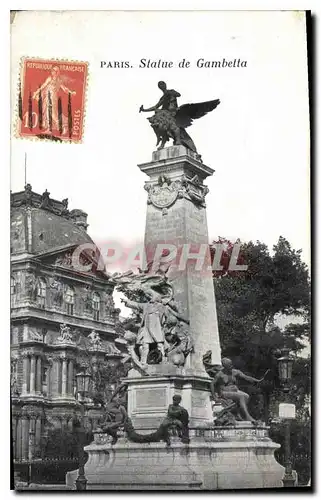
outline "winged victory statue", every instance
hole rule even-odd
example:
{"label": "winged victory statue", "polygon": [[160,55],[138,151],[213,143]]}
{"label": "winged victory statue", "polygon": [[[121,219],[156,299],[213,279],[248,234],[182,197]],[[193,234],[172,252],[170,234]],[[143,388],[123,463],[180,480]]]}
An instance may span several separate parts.
{"label": "winged victory statue", "polygon": [[162,149],[168,140],[173,139],[174,145],[183,145],[198,154],[195,144],[185,129],[192,125],[194,119],[200,118],[204,116],[209,112],[214,110],[220,103],[219,99],[199,103],[189,104],[178,106],[176,98],[180,97],[180,93],[172,89],[167,89],[166,82],[160,81],[158,84],[159,89],[164,93],[156,105],[146,109],[142,105],[138,112],[148,112],[155,111],[154,115],[148,119],[157,137],[157,143],[158,149]]}

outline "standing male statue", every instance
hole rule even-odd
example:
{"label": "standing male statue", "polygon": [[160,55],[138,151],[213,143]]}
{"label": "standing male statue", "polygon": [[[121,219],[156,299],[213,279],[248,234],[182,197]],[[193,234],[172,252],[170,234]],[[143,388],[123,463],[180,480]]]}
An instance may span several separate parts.
{"label": "standing male statue", "polygon": [[158,293],[154,292],[150,289],[149,291],[145,290],[145,295],[149,298],[149,302],[137,302],[126,299],[122,299],[125,305],[140,312],[141,316],[141,322],[136,341],[136,345],[139,345],[140,363],[146,366],[151,344],[156,344],[158,350],[161,354],[163,361],[165,357],[165,344],[167,345],[165,337],[166,333],[168,333],[168,329],[182,321],[189,325],[189,321],[184,318],[179,314],[176,306],[173,300],[163,296]]}
{"label": "standing male statue", "polygon": [[136,310],[142,314],[141,323],[136,342],[139,346],[140,356],[140,361],[142,365],[146,365],[150,344],[156,343],[158,349],[161,353],[163,359],[165,355],[165,349],[164,345],[165,341],[165,336],[163,328],[166,318],[166,307],[163,303],[160,296],[156,295],[153,301],[142,303],[137,302],[126,299],[122,299],[126,306]]}

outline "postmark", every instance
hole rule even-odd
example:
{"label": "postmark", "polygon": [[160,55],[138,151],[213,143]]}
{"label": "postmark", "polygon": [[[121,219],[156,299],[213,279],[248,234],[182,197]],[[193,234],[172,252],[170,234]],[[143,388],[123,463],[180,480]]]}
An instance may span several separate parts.
{"label": "postmark", "polygon": [[50,60],[34,58],[22,58],[21,63],[21,70],[18,95],[17,136],[23,138],[46,140],[61,142],[81,143],[83,139],[87,81],[88,77],[88,63],[69,60]]}

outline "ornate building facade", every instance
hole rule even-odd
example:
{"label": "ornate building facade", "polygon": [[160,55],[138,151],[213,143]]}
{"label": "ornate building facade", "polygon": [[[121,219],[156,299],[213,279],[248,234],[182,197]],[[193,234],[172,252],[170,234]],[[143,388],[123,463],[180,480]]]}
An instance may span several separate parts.
{"label": "ornate building facade", "polygon": [[[114,286],[103,269],[99,270],[93,242],[87,233],[87,214],[80,210],[68,210],[68,200],[58,201],[51,198],[47,190],[41,195],[34,192],[28,184],[23,192],[11,193],[11,396],[13,459],[18,460],[29,460],[43,455],[42,447],[50,428],[72,429],[80,408],[76,395],[76,374],[85,368],[89,356],[92,363],[121,357],[115,326],[119,313],[114,304],[112,296]],[[89,426],[93,425],[101,414],[88,399],[87,420]],[[81,267],[74,266],[73,253],[81,244],[89,248],[80,253]]]}

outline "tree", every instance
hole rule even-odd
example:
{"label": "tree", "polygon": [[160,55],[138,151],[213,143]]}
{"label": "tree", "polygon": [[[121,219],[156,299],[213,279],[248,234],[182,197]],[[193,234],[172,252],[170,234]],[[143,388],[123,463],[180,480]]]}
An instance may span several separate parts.
{"label": "tree", "polygon": [[[299,419],[291,420],[291,460],[293,469],[297,471],[299,485],[307,485],[308,482],[311,476],[311,423],[310,418],[303,418]],[[272,423],[270,430],[270,435],[271,439],[282,446],[276,452],[276,458],[280,463],[284,464],[284,447],[285,435],[284,422],[280,422],[276,423]]]}
{"label": "tree", "polygon": [[87,369],[91,377],[91,383],[90,396],[94,404],[101,406],[105,404],[110,398],[116,387],[121,384],[121,379],[126,377],[129,369],[128,362],[124,362],[124,359],[122,355],[114,355],[107,360],[103,352],[102,356],[90,350],[90,343],[87,337],[83,336],[79,339],[79,344],[82,348],[82,363]]}
{"label": "tree", "polygon": [[[262,392],[264,400],[264,407],[268,409],[271,393],[278,388],[277,363],[276,358],[279,350],[284,346],[289,347],[296,356],[294,367],[294,374],[302,364],[297,355],[305,345],[303,340],[310,337],[310,285],[307,267],[301,258],[301,251],[294,250],[285,238],[280,237],[272,252],[261,242],[237,242],[240,246],[239,264],[246,264],[249,268],[245,271],[228,270],[233,247],[233,242],[222,238],[212,244],[213,255],[218,244],[223,244],[225,248],[221,259],[222,271],[214,271],[214,281],[219,329],[223,356],[231,357],[238,368],[250,372],[259,377],[270,367],[270,376],[257,393]],[[282,330],[276,324],[277,315],[293,316],[299,319],[302,323],[292,323]],[[298,376],[295,385],[296,395],[305,393],[309,381],[307,377]],[[249,392],[255,392],[254,388],[248,388]],[[266,409],[265,419],[269,418]],[[303,405],[304,396],[301,400]]]}

